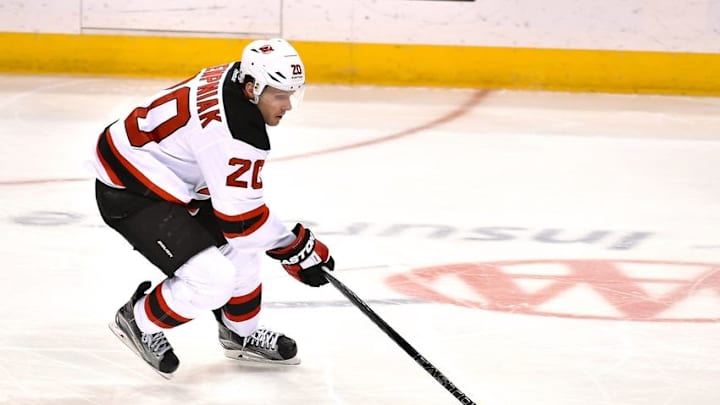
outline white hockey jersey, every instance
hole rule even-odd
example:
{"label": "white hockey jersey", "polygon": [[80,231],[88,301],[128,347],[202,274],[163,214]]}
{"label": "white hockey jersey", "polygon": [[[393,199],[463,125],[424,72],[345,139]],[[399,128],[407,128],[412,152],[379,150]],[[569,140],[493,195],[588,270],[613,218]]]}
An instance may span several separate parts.
{"label": "white hockey jersey", "polygon": [[205,68],[195,76],[156,94],[144,104],[136,108],[126,117],[111,124],[99,137],[93,165],[98,179],[109,186],[126,189],[150,197],[185,205],[194,200],[211,199],[214,212],[228,241],[238,249],[266,250],[278,247],[278,242],[292,237],[291,233],[264,203],[261,171],[271,147],[263,118],[256,106],[247,100],[238,81],[240,62]]}

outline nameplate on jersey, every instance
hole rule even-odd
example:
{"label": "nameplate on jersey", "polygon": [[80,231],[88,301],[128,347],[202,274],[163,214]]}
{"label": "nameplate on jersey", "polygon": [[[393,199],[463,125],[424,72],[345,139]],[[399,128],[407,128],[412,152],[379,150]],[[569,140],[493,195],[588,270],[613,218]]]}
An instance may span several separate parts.
{"label": "nameplate on jersey", "polygon": [[229,65],[221,65],[219,66],[211,67],[204,70],[200,75],[197,93],[197,101],[196,105],[199,118],[202,127],[206,128],[211,122],[215,121],[222,122],[222,118],[220,114],[219,103],[218,90],[222,76]]}

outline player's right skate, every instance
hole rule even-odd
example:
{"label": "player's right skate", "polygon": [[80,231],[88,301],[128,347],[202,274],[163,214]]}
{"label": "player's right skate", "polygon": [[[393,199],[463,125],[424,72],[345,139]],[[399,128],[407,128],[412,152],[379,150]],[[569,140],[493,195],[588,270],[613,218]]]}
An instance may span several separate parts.
{"label": "player's right skate", "polygon": [[272,331],[265,328],[260,328],[251,335],[246,337],[241,337],[219,322],[218,325],[219,341],[224,350],[225,356],[232,359],[278,364],[296,365],[300,363],[300,359],[297,356],[297,347],[295,341],[281,333]]}
{"label": "player's right skate", "polygon": [[179,361],[174,352],[172,347],[162,332],[151,334],[144,333],[140,330],[135,322],[133,308],[135,303],[143,297],[146,290],[150,288],[151,284],[148,280],[139,285],[136,291],[128,302],[117,311],[114,322],[109,323],[110,330],[126,345],[156,371],[165,378],[171,378],[173,372],[179,367]]}

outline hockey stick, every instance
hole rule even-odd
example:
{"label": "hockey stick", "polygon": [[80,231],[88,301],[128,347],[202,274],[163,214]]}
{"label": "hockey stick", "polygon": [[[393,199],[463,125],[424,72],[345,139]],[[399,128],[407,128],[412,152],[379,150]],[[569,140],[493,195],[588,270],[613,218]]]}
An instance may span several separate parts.
{"label": "hockey stick", "polygon": [[378,315],[360,298],[351,290],[340,281],[330,274],[328,270],[323,268],[324,274],[328,281],[358,308],[362,312],[397,344],[439,383],[455,397],[461,403],[467,405],[477,405],[474,402],[455,386],[452,382],[424,357],[400,335]]}

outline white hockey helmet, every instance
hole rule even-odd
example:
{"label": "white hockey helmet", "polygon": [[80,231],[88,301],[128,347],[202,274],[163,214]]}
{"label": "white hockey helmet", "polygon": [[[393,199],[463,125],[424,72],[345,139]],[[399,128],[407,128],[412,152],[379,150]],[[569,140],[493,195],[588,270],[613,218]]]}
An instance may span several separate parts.
{"label": "white hockey helmet", "polygon": [[246,76],[251,76],[254,80],[254,95],[253,103],[257,103],[265,87],[269,86],[283,91],[296,92],[303,90],[305,82],[305,72],[303,63],[298,53],[286,40],[279,38],[264,40],[256,40],[247,45],[243,51],[240,66],[240,82],[244,83]]}

